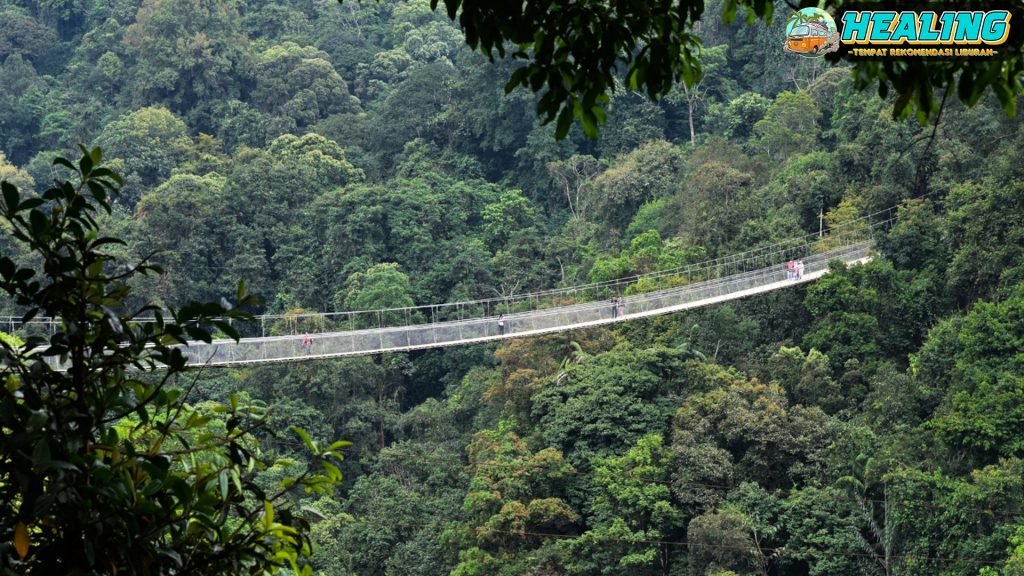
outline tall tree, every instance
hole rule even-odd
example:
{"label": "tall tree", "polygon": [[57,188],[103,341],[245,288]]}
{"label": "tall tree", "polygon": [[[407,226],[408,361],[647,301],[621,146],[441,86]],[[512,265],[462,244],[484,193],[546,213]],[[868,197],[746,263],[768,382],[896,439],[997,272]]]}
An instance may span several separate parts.
{"label": "tall tree", "polygon": [[763,118],[754,125],[754,132],[760,137],[759,142],[767,155],[784,162],[794,152],[810,152],[817,144],[820,131],[819,122],[822,115],[816,104],[806,92],[782,92],[776,99]]}
{"label": "tall tree", "polygon": [[193,144],[184,121],[165,108],[146,107],[123,116],[105,126],[98,139],[101,146],[107,151],[113,165],[125,173],[125,192],[117,198],[118,202],[131,209],[145,192],[156,187],[165,181],[190,150]]}
{"label": "tall tree", "polygon": [[[144,0],[136,15],[135,22],[125,31],[124,44],[136,55],[136,64],[132,70],[134,99],[137,104],[163,103],[184,116],[198,106],[219,99],[238,97],[249,71],[245,47],[247,40],[242,30],[238,12],[233,4],[225,0]],[[212,119],[204,116],[200,125],[205,127]]]}
{"label": "tall tree", "polygon": [[670,574],[678,557],[678,549],[670,544],[681,532],[684,517],[673,501],[668,481],[671,475],[671,454],[658,433],[640,438],[622,457],[596,458],[593,463],[595,496],[591,499],[589,529],[576,539],[566,542],[566,547],[573,555],[569,568],[569,574],[620,574],[624,572],[647,576]]}
{"label": "tall tree", "polygon": [[546,554],[536,552],[552,546],[538,534],[556,534],[564,532],[580,519],[562,496],[565,485],[576,469],[564,461],[559,451],[549,448],[532,453],[518,435],[511,431],[510,423],[502,422],[496,430],[484,430],[475,434],[468,447],[470,469],[472,476],[463,506],[469,520],[468,524],[451,531],[445,537],[454,542],[465,538],[464,547],[459,552],[459,562],[450,576],[480,576],[489,575],[510,576],[544,568]]}
{"label": "tall tree", "polygon": [[359,100],[349,95],[348,86],[331,64],[326,53],[311,47],[302,47],[290,41],[267,49],[257,57],[255,65],[256,86],[250,98],[263,110],[287,121],[274,126],[273,131],[281,133],[291,133],[310,126],[319,120],[335,113],[353,113],[359,108]]}

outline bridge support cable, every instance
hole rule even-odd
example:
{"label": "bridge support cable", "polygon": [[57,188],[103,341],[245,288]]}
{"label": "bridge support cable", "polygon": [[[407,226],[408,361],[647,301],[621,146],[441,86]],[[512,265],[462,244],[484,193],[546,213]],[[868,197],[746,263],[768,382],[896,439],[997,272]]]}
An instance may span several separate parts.
{"label": "bridge support cable", "polygon": [[[891,211],[883,213],[888,219],[863,219],[831,229],[824,237],[799,237],[706,261],[630,277],[494,298],[391,309],[322,313],[257,316],[260,325],[253,324],[253,332],[260,336],[244,337],[240,342],[217,340],[210,344],[194,342],[184,349],[191,363],[220,365],[296,361],[459,345],[578,329],[697,307],[782,288],[818,278],[827,271],[829,261],[837,259],[847,263],[868,260],[875,233],[892,225]],[[0,318],[0,322],[23,334],[47,334],[60,328],[62,319],[36,318],[24,323],[20,318]],[[799,259],[804,261],[804,278],[795,280],[787,278],[786,261]],[[621,300],[625,316],[608,312],[613,297]],[[504,314],[505,331],[498,331],[497,315]],[[308,333],[314,339],[311,347],[302,343]],[[137,318],[125,322],[144,323],[153,319]]]}
{"label": "bridge support cable", "polygon": [[[497,316],[490,316],[449,320],[439,319],[435,322],[312,334],[314,340],[311,351],[304,351],[301,345],[303,335],[244,338],[240,341],[216,340],[210,344],[192,342],[185,350],[191,364],[230,365],[296,361],[353,356],[472,344],[509,338],[526,337],[622,322],[704,306],[788,287],[815,280],[825,274],[831,261],[838,260],[848,264],[867,261],[871,256],[871,241],[865,241],[802,257],[805,272],[801,279],[789,279],[784,263],[653,291],[623,296],[624,316],[608,315],[609,302],[606,298],[570,305],[533,309],[505,314],[505,331],[500,335],[497,326]],[[502,308],[494,305],[489,312],[498,313]]]}

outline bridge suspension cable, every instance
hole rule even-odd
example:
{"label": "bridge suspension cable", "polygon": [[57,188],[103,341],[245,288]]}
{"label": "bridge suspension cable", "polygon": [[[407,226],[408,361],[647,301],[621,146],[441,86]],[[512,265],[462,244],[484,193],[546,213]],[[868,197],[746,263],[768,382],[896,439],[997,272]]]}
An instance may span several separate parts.
{"label": "bridge suspension cable", "polygon": [[[411,307],[305,314],[256,316],[261,336],[230,340],[216,340],[211,343],[192,342],[184,349],[190,363],[222,365],[309,360],[469,344],[505,338],[531,336],[647,317],[730,300],[814,280],[825,273],[831,260],[853,263],[869,259],[874,234],[894,221],[891,208],[832,228],[827,235],[809,234],[709,260],[669,269],[617,279],[501,297]],[[56,330],[61,319],[37,318],[22,324],[18,318],[0,318],[0,325],[7,322],[11,328]],[[802,279],[788,279],[784,262],[801,259],[805,269]],[[126,319],[126,324],[153,321],[146,318]],[[608,298],[619,299],[613,308]],[[496,317],[503,316],[500,326]]]}
{"label": "bridge suspension cable", "polygon": [[548,308],[532,309],[504,314],[500,324],[496,315],[393,326],[349,329],[292,335],[246,338],[239,340],[216,340],[211,343],[191,343],[184,351],[192,365],[232,365],[311,360],[472,344],[515,337],[525,337],[586,328],[643,318],[727,301],[815,280],[825,274],[831,261],[839,260],[847,264],[867,261],[871,256],[871,241],[862,241],[800,257],[804,265],[804,275],[798,279],[789,278],[785,266],[776,265],[657,290],[624,296],[615,305],[604,299]]}

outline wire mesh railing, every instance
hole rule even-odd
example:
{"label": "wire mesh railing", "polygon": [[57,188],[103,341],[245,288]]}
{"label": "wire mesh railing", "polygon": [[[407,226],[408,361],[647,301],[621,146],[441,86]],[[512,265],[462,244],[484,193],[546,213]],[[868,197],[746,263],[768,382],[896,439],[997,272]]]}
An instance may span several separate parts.
{"label": "wire mesh railing", "polygon": [[848,263],[864,260],[870,256],[872,241],[863,239],[834,248],[792,256],[803,260],[804,272],[803,279],[791,279],[785,265],[779,264],[703,280],[689,284],[624,296],[620,306],[604,299],[550,308],[541,308],[505,314],[501,325],[495,315],[458,320],[445,320],[429,323],[323,332],[310,335],[273,336],[190,344],[185,351],[190,364],[229,365],[340,357],[468,344],[506,338],[530,336],[641,318],[732,299],[780,288],[819,277],[826,272],[830,261],[839,260]]}
{"label": "wire mesh railing", "polygon": [[828,236],[807,235],[771,244],[743,252],[667,270],[662,270],[599,282],[527,293],[475,300],[396,308],[318,313],[267,315],[257,317],[261,336],[396,327],[412,325],[429,325],[447,321],[462,321],[560,306],[583,301],[588,301],[681,285],[723,277],[745,271],[760,269],[835,247],[870,240],[875,231],[892,223],[891,217],[870,222],[860,220],[834,228]]}
{"label": "wire mesh railing", "polygon": [[[252,325],[241,332],[245,336],[300,336],[306,333],[350,332],[416,326],[434,327],[445,323],[472,324],[472,320],[483,321],[501,314],[506,316],[603,300],[615,296],[630,296],[638,293],[692,285],[755,270],[769,268],[790,260],[804,258],[836,248],[871,240],[874,233],[892,223],[891,212],[878,213],[886,217],[863,218],[831,229],[826,236],[807,235],[694,264],[606,281],[494,298],[396,308],[318,313],[285,314],[256,316]],[[23,323],[18,317],[0,317],[0,329],[6,326],[10,332],[22,335],[52,333],[60,328],[60,319],[38,317]],[[137,318],[132,322],[147,322],[151,319]]]}

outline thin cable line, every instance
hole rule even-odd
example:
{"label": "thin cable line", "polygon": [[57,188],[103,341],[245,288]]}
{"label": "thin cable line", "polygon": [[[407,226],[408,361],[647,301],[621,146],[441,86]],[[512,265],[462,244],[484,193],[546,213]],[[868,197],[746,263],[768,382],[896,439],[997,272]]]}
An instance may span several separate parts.
{"label": "thin cable line", "polygon": [[[818,233],[808,233],[763,246],[709,260],[677,267],[605,281],[500,297],[453,302],[402,307],[315,313],[262,315],[253,317],[256,321],[275,320],[298,320],[306,318],[328,319],[336,316],[350,320],[356,316],[371,316],[379,314],[417,311],[437,313],[438,309],[453,309],[500,303],[512,303],[545,297],[569,294],[577,292],[613,288],[634,283],[642,279],[653,279],[684,274],[695,275],[701,272],[805,248],[813,247],[816,242],[808,242],[807,239],[819,237]],[[830,228],[829,233],[839,229],[840,233],[819,238],[823,241],[834,241],[851,234],[859,234],[891,223],[896,219],[890,215],[897,205]],[[862,222],[882,214],[890,214],[889,218],[871,224],[864,228]],[[28,323],[48,324],[53,322],[53,318],[37,317]],[[20,323],[20,317],[0,317],[0,323]],[[134,318],[132,322],[150,322],[153,318]]]}

